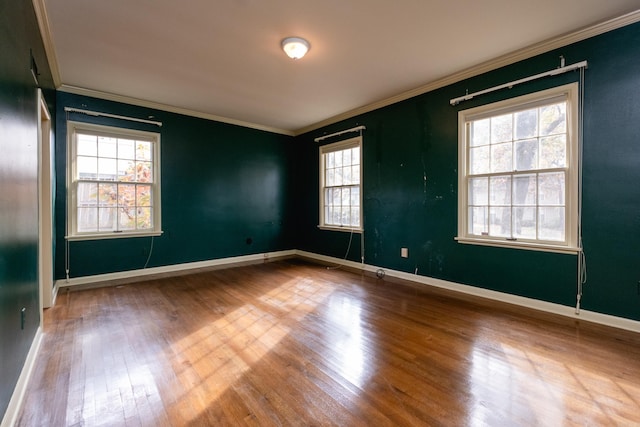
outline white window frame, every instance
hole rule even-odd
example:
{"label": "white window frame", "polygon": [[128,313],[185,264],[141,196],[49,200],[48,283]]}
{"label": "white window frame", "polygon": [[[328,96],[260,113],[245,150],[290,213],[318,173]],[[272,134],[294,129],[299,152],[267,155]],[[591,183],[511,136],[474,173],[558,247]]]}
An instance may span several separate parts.
{"label": "white window frame", "polygon": [[[161,222],[160,149],[160,134],[158,133],[80,122],[68,121],[67,126],[67,180],[66,184],[67,198],[67,240],[90,240],[120,238],[152,236],[158,236],[162,234]],[[144,230],[123,230],[106,232],[102,231],[92,232],[77,232],[77,195],[78,181],[77,166],[77,152],[76,135],[83,132],[96,135],[147,141],[153,143],[152,166],[153,182],[151,183],[153,204],[152,208],[153,220],[153,228]]]}
{"label": "white window frame", "polygon": [[[362,137],[358,136],[353,138],[348,139],[325,145],[319,147],[320,171],[320,185],[319,198],[320,204],[319,223],[318,228],[328,230],[361,233],[363,229],[363,186],[362,141]],[[326,173],[325,154],[349,149],[359,147],[360,160],[359,161],[360,165],[359,172],[359,227],[354,227],[347,225],[342,226],[330,224],[326,224],[325,213],[325,191],[326,187],[325,178]]]}
{"label": "white window frame", "polygon": [[[580,251],[578,246],[579,184],[579,142],[578,135],[579,121],[578,83],[573,83],[498,102],[461,111],[458,115],[458,141],[458,234],[455,239],[460,243],[567,253],[576,253]],[[468,207],[469,193],[468,189],[469,169],[469,122],[524,110],[543,104],[547,101],[562,98],[566,99],[567,137],[566,167],[559,170],[565,171],[565,240],[556,242],[538,240],[518,239],[471,234],[468,229]],[[510,175],[510,173],[501,173],[495,175]],[[544,172],[544,169],[530,172]]]}

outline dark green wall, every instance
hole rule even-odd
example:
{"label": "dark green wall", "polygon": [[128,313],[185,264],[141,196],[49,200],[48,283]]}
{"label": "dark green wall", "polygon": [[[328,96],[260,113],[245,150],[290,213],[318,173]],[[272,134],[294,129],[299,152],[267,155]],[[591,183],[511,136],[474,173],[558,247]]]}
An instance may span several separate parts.
{"label": "dark green wall", "polygon": [[[65,183],[66,153],[66,115],[64,106],[140,118],[152,116],[163,123],[162,127],[72,113],[68,119],[161,132],[161,157],[162,227],[165,234],[154,238],[152,254],[148,266],[153,267],[289,249],[293,249],[290,197],[292,155],[294,146],[292,137],[156,110],[66,93],[57,92],[58,117],[56,142],[57,183]],[[78,241],[70,242],[70,277],[76,277],[144,268],[151,246],[151,237],[135,238]],[[66,192],[63,184],[57,186],[56,199],[56,279],[65,278],[64,236],[66,208]]]}
{"label": "dark green wall", "polygon": [[[354,118],[296,137],[300,167],[296,169],[299,249],[342,258],[348,246],[350,234],[318,230],[318,145],[312,138],[364,124],[364,215],[365,263],[418,274],[570,306],[576,305],[577,257],[572,255],[458,244],[454,241],[457,231],[457,114],[459,110],[579,80],[578,71],[548,78],[480,97],[452,108],[448,101],[452,98],[558,67],[560,54],[566,58],[567,64],[587,60],[584,118],[584,172],[583,231],[588,273],[582,304],[583,309],[640,320],[640,297],[637,284],[640,278],[640,128],[640,24],[635,24]],[[360,262],[360,235],[355,235],[348,258]],[[400,258],[400,247],[408,247],[410,258]]]}
{"label": "dark green wall", "polygon": [[[40,74],[38,78],[51,112],[54,111],[55,95],[51,76],[31,1],[1,1],[0,6],[0,420],[3,417],[32,343],[40,321],[38,294],[38,191],[37,181],[38,173],[38,143],[37,139],[38,111],[37,85],[31,72],[31,51]],[[24,330],[21,326],[21,308],[25,308]]]}

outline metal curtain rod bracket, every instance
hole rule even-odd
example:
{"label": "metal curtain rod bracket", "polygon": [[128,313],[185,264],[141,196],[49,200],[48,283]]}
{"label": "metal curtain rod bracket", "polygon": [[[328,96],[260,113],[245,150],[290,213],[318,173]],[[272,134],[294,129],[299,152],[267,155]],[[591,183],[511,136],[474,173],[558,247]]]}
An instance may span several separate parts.
{"label": "metal curtain rod bracket", "polygon": [[473,99],[474,97],[506,88],[511,88],[516,85],[545,77],[558,75],[570,71],[582,68],[587,68],[587,61],[583,61],[565,66],[564,63],[565,62],[564,57],[561,56],[561,66],[555,69],[524,78],[483,90],[469,94],[468,93],[462,96],[450,100],[450,103],[453,107],[461,102]]}
{"label": "metal curtain rod bracket", "polygon": [[319,137],[315,138],[314,141],[317,142],[321,141],[325,139],[340,135],[346,133],[360,131],[366,129],[365,125],[361,125],[353,128],[333,133],[333,134],[326,135]]}
{"label": "metal curtain rod bracket", "polygon": [[150,120],[131,117],[111,114],[107,113],[91,111],[87,110],[79,109],[71,107],[66,107],[63,109],[67,112],[72,112],[84,114],[94,116],[99,116],[118,119],[132,121],[136,122],[156,125],[160,127],[162,126],[162,122]]}

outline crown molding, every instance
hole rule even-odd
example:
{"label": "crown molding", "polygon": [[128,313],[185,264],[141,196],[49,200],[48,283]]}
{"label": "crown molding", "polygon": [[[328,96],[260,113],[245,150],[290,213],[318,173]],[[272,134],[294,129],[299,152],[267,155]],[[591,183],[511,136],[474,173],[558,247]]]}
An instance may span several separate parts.
{"label": "crown molding", "polygon": [[62,84],[56,55],[50,28],[44,0],[34,0],[32,1],[45,51],[55,87],[58,87]]}
{"label": "crown molding", "polygon": [[640,22],[640,9],[625,15],[547,40],[482,63],[408,91],[364,106],[353,109],[305,127],[298,129],[294,132],[296,136],[369,112],[403,101],[408,99],[500,68],[589,38],[635,23]]}
{"label": "crown molding", "polygon": [[296,130],[287,130],[253,123],[140,99],[63,84],[60,75],[44,0],[32,0],[36,14],[54,83],[60,91],[93,97],[171,112],[274,133],[290,136],[296,136],[369,112],[439,89],[444,87],[556,49],[629,25],[640,22],[640,9],[630,13],[547,40],[482,63],[428,83],[419,87],[336,115]]}
{"label": "crown molding", "polygon": [[215,121],[238,126],[279,134],[290,136],[294,136],[294,132],[292,131],[253,123],[224,117],[160,103],[95,90],[69,85],[62,84],[58,89],[59,91],[69,93],[91,97],[154,109],[174,113]]}

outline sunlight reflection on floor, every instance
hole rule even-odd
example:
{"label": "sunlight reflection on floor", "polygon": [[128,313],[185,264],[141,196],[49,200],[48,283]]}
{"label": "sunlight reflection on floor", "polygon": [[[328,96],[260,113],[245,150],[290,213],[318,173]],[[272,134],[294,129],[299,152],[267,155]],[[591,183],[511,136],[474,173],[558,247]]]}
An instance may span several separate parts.
{"label": "sunlight reflection on floor", "polygon": [[[469,412],[468,426],[494,425],[516,420],[519,415],[521,423],[537,425],[564,425],[567,421],[567,408],[586,406],[592,411],[606,401],[606,407],[617,407],[624,408],[635,407],[639,409],[640,385],[607,377],[579,366],[568,366],[545,355],[543,350],[525,347],[518,347],[504,343],[499,343],[501,353],[475,346],[472,352],[472,363],[469,375],[470,391],[475,401]],[[616,413],[601,413],[601,419],[611,425],[623,425],[629,421]],[[613,403],[608,396],[619,395],[618,389],[623,389],[628,399]],[[570,414],[571,421],[579,424],[590,421],[579,413]],[[570,383],[565,383],[567,378],[571,378]]]}
{"label": "sunlight reflection on floor", "polygon": [[[210,405],[280,342],[290,332],[290,328],[284,326],[282,320],[263,310],[258,306],[265,304],[283,308],[283,316],[295,320],[301,320],[328,296],[336,287],[324,285],[320,288],[310,279],[289,281],[273,289],[256,299],[256,303],[242,306],[213,322],[208,324],[172,345],[175,353],[181,353],[187,362],[182,370],[176,370],[183,389],[191,396],[185,401],[199,401],[202,405],[195,411],[191,408],[179,408],[182,418],[189,420],[195,420]],[[216,349],[216,358],[210,356],[212,347]]]}

